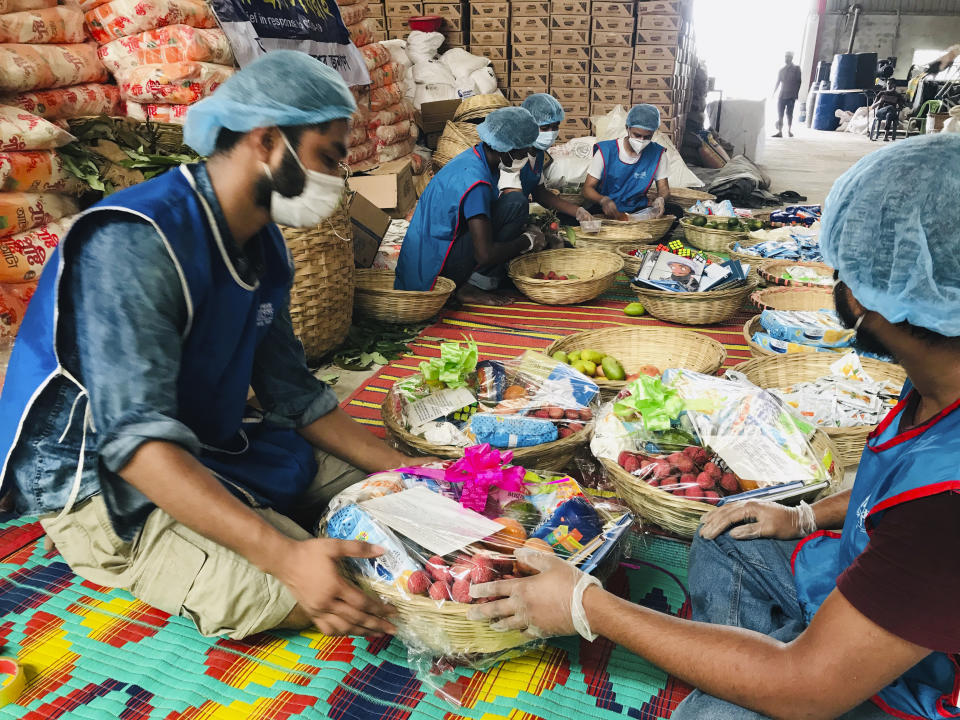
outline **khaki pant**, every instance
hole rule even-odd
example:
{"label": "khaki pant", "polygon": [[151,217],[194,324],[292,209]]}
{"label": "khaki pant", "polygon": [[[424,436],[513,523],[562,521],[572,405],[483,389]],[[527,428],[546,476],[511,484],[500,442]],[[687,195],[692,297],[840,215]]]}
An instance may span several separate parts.
{"label": "khaki pant", "polygon": [[[167,613],[191,618],[202,635],[209,636],[223,635],[237,639],[277,627],[297,605],[288,589],[274,577],[260,570],[241,556],[182,525],[161,509],[152,511],[138,536],[131,542],[122,541],[113,530],[103,498],[98,495],[74,508],[59,521],[52,517],[41,520],[41,524],[73,571],[83,578],[105,586],[126,589],[142,601]],[[329,501],[342,490],[364,478],[363,472],[330,455],[318,453],[319,471],[313,483],[298,503],[298,512],[311,515],[314,523]],[[307,539],[311,535],[290,518],[268,508],[254,508],[255,512],[280,531],[294,539]]]}

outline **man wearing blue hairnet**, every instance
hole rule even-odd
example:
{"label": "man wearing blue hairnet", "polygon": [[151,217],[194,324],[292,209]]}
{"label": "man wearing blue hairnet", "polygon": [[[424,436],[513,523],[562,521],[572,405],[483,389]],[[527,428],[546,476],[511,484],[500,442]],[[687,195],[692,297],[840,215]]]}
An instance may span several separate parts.
{"label": "man wearing blue hairnet", "polygon": [[417,205],[402,246],[396,272],[395,289],[420,291],[432,289],[439,275],[453,280],[457,286],[457,297],[461,302],[496,305],[510,303],[509,298],[478,287],[470,282],[475,272],[490,276],[510,260],[526,252],[541,250],[547,245],[540,229],[528,225],[528,202],[522,193],[499,193],[498,184],[503,175],[517,175],[528,165],[531,149],[541,132],[532,115],[524,108],[506,107],[494,111],[478,126],[479,144],[462,152],[440,170],[428,184]]}
{"label": "man wearing blue hairnet", "polygon": [[[1,489],[13,488],[18,511],[41,516],[45,530],[76,574],[101,584],[129,589],[137,598],[166,612],[191,617],[202,634],[240,638],[269,628],[315,626],[328,634],[390,632],[389,609],[345,581],[337,571],[341,558],[375,556],[381,551],[367,544],[313,538],[311,533],[329,497],[370,473],[411,463],[340,410],[331,388],[312,377],[291,324],[288,299],[294,270],[278,224],[313,228],[337,207],[345,183],[340,171],[348,120],[356,106],[339,74],[304,53],[277,50],[248,65],[188,112],[184,139],[209,161],[177,169],[102,201],[77,221],[54,256],[57,269],[43,275],[13,351],[0,404]],[[245,404],[251,387],[260,407],[255,411]]]}
{"label": "man wearing blue hairnet", "polygon": [[826,202],[820,240],[825,259],[836,269],[835,301],[840,319],[856,333],[859,348],[894,358],[908,374],[900,400],[867,440],[852,488],[795,508],[758,500],[732,503],[707,513],[690,550],[689,584],[693,621],[668,616],[608,594],[589,577],[556,557],[518,549],[516,558],[540,571],[533,577],[472,587],[473,597],[498,596],[504,599],[473,606],[468,617],[497,619],[497,629],[523,630],[541,636],[579,633],[589,640],[603,634],[697,688],[671,713],[672,720],[759,720],[766,717],[819,719],[942,718],[960,716],[960,631],[955,606],[960,587],[960,425],[960,136],[944,134],[913,139],[867,156],[837,181]]}
{"label": "man wearing blue hairnet", "polygon": [[595,146],[593,159],[589,167],[582,195],[589,201],[596,204],[607,218],[626,221],[628,214],[640,213],[649,207],[648,192],[655,181],[658,195],[648,216],[655,218],[663,215],[669,191],[669,165],[665,148],[651,139],[660,126],[660,112],[655,106],[647,104],[633,106],[628,114],[626,124],[627,138],[602,141]]}

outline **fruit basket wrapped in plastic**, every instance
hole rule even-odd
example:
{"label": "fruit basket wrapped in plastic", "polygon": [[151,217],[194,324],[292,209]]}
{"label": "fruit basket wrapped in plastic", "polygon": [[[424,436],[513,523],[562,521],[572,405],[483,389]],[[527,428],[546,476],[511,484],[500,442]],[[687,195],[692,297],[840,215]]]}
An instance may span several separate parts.
{"label": "fruit basket wrapped in plastic", "polygon": [[788,410],[775,396],[755,386],[684,370],[667,370],[661,378],[643,377],[624,388],[617,400],[601,408],[591,446],[592,453],[600,459],[620,497],[638,515],[676,533],[692,536],[703,514],[715,505],[750,498],[796,501],[834,490],[843,478],[837,450],[826,435]]}
{"label": "fruit basket wrapped in plastic", "polygon": [[462,459],[379,473],[335,497],[321,525],[323,534],[332,538],[367,541],[383,546],[387,553],[376,559],[350,559],[347,572],[360,586],[396,607],[398,634],[410,651],[411,660],[419,667],[465,665],[480,667],[503,658],[504,653],[529,646],[534,640],[521,632],[492,630],[488,621],[468,620],[467,611],[476,600],[470,594],[471,585],[535,573],[514,558],[514,551],[523,546],[559,556],[588,572],[605,578],[618,564],[633,516],[621,505],[588,497],[573,478],[558,473],[528,470],[511,464],[511,455],[486,446],[470,446]]}

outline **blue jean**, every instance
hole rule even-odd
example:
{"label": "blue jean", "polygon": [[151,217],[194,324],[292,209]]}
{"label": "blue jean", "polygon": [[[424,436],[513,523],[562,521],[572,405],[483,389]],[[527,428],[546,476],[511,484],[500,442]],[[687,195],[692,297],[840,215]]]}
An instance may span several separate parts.
{"label": "blue jean", "polygon": [[[797,541],[763,540],[738,541],[725,534],[712,541],[695,536],[690,556],[689,581],[693,620],[745,628],[770,636],[784,642],[790,642],[803,632],[806,626],[796,593],[790,562]],[[766,716],[706,694],[695,689],[673,712],[670,720],[759,720]],[[841,716],[845,720],[890,720],[888,716],[869,701]]]}
{"label": "blue jean", "polygon": [[[504,193],[494,201],[491,210],[491,226],[492,240],[496,243],[513,241],[521,234],[529,218],[529,202],[522,192]],[[475,257],[472,237],[468,229],[456,239],[439,274],[454,281],[458,287],[465,285],[474,272],[488,272],[491,268],[479,267]]]}

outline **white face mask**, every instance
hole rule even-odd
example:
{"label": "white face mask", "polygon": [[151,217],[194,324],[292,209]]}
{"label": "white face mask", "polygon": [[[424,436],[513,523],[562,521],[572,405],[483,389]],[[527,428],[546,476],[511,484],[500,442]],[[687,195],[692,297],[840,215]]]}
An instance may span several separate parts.
{"label": "white face mask", "polygon": [[[284,142],[305,175],[304,190],[296,197],[286,197],[275,191],[271,195],[271,218],[275,223],[297,228],[308,228],[317,226],[324,219],[330,216],[338,206],[345,187],[345,179],[305,168],[285,135],[281,132]],[[272,178],[269,167],[264,164],[268,177]]]}
{"label": "white face mask", "polygon": [[502,158],[499,167],[500,173],[519,173],[529,161],[529,157],[523,157],[525,158],[515,159],[511,158],[511,165],[509,166],[505,165]]}
{"label": "white face mask", "polygon": [[559,135],[559,131],[541,131],[539,134],[537,139],[534,143],[534,147],[540,150],[547,150],[555,143]]}
{"label": "white face mask", "polygon": [[651,140],[647,138],[638,138],[630,137],[629,142],[631,146],[635,152],[640,153],[650,144]]}

